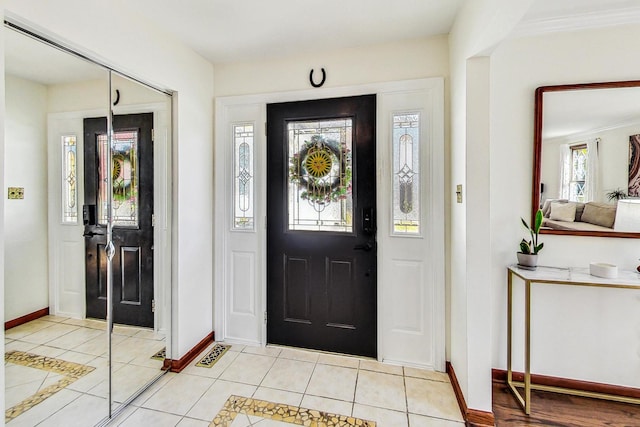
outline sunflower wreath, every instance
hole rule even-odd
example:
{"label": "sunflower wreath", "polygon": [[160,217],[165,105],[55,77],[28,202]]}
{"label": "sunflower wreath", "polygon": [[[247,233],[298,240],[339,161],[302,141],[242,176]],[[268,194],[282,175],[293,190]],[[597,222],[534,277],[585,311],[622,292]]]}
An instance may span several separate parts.
{"label": "sunflower wreath", "polygon": [[[299,198],[319,204],[326,204],[344,199],[351,193],[352,187],[351,183],[352,173],[350,163],[351,156],[350,151],[333,140],[325,140],[321,135],[314,135],[309,142],[303,145],[300,151],[293,156],[290,161],[289,171],[290,181],[298,184],[304,189]],[[339,165],[339,173],[331,175],[335,165]]]}

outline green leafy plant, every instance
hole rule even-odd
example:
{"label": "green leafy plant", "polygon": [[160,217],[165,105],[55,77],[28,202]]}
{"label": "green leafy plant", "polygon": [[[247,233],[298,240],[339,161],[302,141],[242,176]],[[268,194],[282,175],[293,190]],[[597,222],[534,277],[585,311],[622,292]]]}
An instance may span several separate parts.
{"label": "green leafy plant", "polygon": [[619,189],[616,189],[606,193],[606,197],[607,196],[609,201],[619,200],[622,199],[626,199],[628,196],[624,190],[617,188]]}
{"label": "green leafy plant", "polygon": [[521,219],[523,226],[527,229],[531,236],[531,240],[522,239],[520,243],[520,249],[522,253],[527,254],[538,254],[543,247],[545,243],[538,243],[539,232],[541,228],[543,220],[543,213],[540,208],[536,213],[535,217],[535,221],[532,228],[526,222],[522,217]]}

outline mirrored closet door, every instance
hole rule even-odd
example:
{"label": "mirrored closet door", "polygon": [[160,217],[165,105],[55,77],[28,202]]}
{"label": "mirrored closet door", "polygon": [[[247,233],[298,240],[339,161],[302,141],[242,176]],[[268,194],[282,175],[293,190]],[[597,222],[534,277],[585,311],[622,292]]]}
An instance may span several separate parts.
{"label": "mirrored closet door", "polygon": [[171,96],[5,25],[5,183],[9,187],[5,207],[5,424],[10,425],[35,425],[43,421],[53,425],[94,425],[103,423],[164,372],[165,359],[170,345],[171,246],[170,233]]}

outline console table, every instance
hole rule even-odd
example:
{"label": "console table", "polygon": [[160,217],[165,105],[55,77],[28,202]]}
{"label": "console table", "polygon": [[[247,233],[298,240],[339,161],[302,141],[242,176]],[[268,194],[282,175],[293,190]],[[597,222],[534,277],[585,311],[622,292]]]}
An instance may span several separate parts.
{"label": "console table", "polygon": [[[532,283],[541,284],[552,284],[570,286],[584,286],[609,288],[635,289],[640,291],[640,274],[630,271],[618,271],[618,278],[612,279],[600,278],[589,274],[589,268],[560,268],[539,266],[534,270],[523,269],[516,265],[508,266],[507,273],[508,292],[507,301],[507,380],[508,386],[527,416],[531,411],[531,389],[543,390],[588,397],[592,397],[631,403],[640,404],[640,399],[623,396],[577,390],[559,387],[532,384],[530,371],[531,353],[530,333],[531,329],[531,287]],[[520,278],[524,283],[525,305],[524,320],[525,324],[524,355],[524,382],[517,382],[513,380],[512,363],[512,326],[513,304],[513,276]],[[524,398],[520,393],[515,386],[524,387]]]}

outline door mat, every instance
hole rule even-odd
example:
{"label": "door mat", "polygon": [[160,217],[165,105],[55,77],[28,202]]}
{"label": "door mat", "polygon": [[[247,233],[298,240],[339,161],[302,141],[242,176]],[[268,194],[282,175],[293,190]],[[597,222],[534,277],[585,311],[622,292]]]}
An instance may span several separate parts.
{"label": "door mat", "polygon": [[213,366],[224,354],[227,350],[231,348],[231,345],[218,344],[213,345],[215,346],[210,350],[208,354],[203,357],[195,366],[209,368]]}
{"label": "door mat", "polygon": [[241,414],[277,421],[286,424],[306,426],[349,427],[376,427],[376,422],[344,415],[334,414],[316,410],[286,405],[250,398],[231,395],[224,405],[210,424],[210,427],[228,427],[232,425],[236,417]]}
{"label": "door mat", "polygon": [[151,359],[157,360],[164,361],[166,357],[166,347],[165,347],[159,351],[152,356],[151,355]]}

